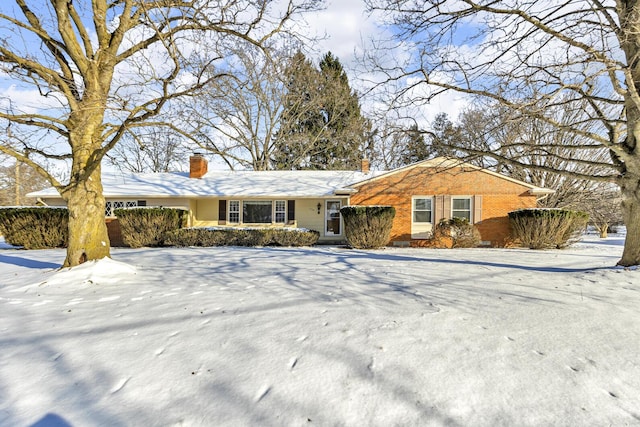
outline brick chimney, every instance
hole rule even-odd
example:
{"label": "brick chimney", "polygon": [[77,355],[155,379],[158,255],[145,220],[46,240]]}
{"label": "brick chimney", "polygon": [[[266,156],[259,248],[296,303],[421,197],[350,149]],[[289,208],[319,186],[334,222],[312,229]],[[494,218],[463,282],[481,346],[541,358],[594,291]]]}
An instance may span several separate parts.
{"label": "brick chimney", "polygon": [[190,158],[190,171],[189,178],[200,178],[206,174],[208,169],[208,163],[201,153],[194,153]]}
{"label": "brick chimney", "polygon": [[364,173],[369,173],[370,169],[370,162],[368,159],[364,158],[361,161],[361,172]]}

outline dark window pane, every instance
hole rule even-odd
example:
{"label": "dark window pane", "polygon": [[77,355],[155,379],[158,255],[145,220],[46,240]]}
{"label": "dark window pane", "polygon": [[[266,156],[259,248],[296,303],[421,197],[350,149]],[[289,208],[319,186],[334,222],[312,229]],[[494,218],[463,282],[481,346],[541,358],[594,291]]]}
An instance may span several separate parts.
{"label": "dark window pane", "polygon": [[244,201],[243,204],[243,223],[272,223],[272,201]]}

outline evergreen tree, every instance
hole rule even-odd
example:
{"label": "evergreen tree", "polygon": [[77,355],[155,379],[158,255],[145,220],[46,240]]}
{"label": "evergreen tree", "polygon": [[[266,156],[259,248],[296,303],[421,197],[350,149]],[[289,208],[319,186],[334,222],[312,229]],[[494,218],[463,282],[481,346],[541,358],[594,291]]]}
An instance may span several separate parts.
{"label": "evergreen tree", "polygon": [[286,81],[288,88],[281,124],[276,143],[277,151],[273,158],[275,169],[317,169],[324,170],[353,169],[359,166],[367,140],[368,121],[362,116],[357,95],[350,87],[347,75],[338,59],[329,52],[322,58],[318,70],[301,52],[297,52],[287,69]]}
{"label": "evergreen tree", "polygon": [[431,156],[432,152],[417,124],[413,124],[408,129],[404,131],[403,140],[406,142],[401,154],[401,164],[406,165],[427,159]]}

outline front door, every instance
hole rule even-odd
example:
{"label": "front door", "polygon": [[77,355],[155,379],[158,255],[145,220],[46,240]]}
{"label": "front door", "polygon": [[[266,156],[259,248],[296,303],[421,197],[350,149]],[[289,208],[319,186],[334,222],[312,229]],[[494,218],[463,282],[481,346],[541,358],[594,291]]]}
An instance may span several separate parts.
{"label": "front door", "polygon": [[325,212],[326,224],[325,235],[334,236],[341,235],[341,213],[340,215],[341,201],[326,201],[326,207]]}

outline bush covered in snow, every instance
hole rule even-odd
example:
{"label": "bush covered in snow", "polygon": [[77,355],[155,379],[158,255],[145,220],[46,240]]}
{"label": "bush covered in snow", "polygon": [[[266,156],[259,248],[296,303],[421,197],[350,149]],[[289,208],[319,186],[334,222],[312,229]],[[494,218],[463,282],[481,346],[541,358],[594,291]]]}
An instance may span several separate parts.
{"label": "bush covered in snow", "polygon": [[461,218],[452,218],[450,219],[442,219],[436,226],[433,234],[435,242],[434,246],[446,248],[470,248],[477,247],[481,241],[481,236],[476,226],[470,223],[467,219]]}
{"label": "bush covered in snow", "polygon": [[578,241],[587,224],[589,217],[588,213],[563,209],[522,209],[508,213],[513,236],[524,246],[534,249],[564,248]]}
{"label": "bush covered in snow", "polygon": [[395,215],[395,208],[391,206],[345,206],[340,211],[344,219],[345,229],[345,235],[347,242],[351,247],[361,249],[367,249],[383,247],[389,242],[391,229]]}
{"label": "bush covered in snow", "polygon": [[187,212],[181,209],[156,207],[150,208],[137,208],[115,209],[113,213],[117,216],[121,230],[123,242],[127,245],[133,248],[162,246],[164,244],[165,236],[168,232],[179,229],[183,224],[186,219]]}
{"label": "bush covered in snow", "polygon": [[11,207],[0,209],[0,234],[4,235],[5,241],[13,246],[21,246],[27,249],[40,249],[62,247],[66,247],[68,232],[68,212],[67,208],[41,207]]}
{"label": "bush covered in snow", "polygon": [[319,237],[319,232],[313,230],[285,228],[185,228],[167,233],[164,245],[185,247],[190,246],[206,247],[217,246],[310,246],[316,243]]}

